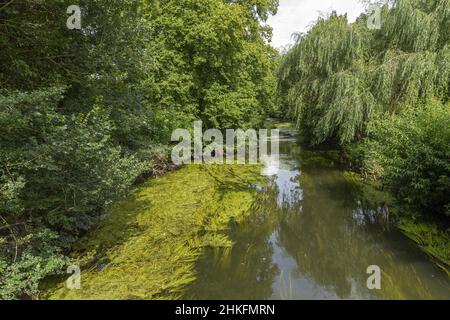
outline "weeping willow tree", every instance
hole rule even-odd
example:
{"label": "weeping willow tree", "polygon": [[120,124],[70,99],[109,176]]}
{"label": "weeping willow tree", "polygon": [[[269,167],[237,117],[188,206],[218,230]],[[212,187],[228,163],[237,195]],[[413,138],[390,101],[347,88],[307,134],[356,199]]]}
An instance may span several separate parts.
{"label": "weeping willow tree", "polygon": [[396,113],[404,105],[418,105],[432,98],[444,101],[448,100],[450,89],[450,35],[450,0],[394,0],[383,6],[381,12],[382,27],[378,30],[370,30],[367,26],[368,14],[362,14],[355,23],[349,24],[346,16],[339,16],[334,12],[327,17],[321,17],[306,35],[298,35],[296,45],[283,56],[278,73],[278,88],[281,108],[289,118],[294,119],[301,130],[312,144],[318,144],[330,140],[336,140],[342,144],[361,139],[364,135],[368,121],[377,113],[385,112]]}

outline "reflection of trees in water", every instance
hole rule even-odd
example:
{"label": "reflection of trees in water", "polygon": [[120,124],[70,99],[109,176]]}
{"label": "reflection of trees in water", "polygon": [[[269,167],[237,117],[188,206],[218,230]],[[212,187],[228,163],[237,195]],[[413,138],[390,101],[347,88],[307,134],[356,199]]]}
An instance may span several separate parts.
{"label": "reflection of trees in water", "polygon": [[[280,232],[279,237],[280,243],[292,257],[296,260],[299,273],[312,279],[318,284],[328,288],[330,287],[338,296],[343,298],[349,296],[351,292],[351,283],[347,276],[347,264],[335,260],[343,259],[341,246],[345,241],[347,244],[350,239],[342,238],[349,234],[345,230],[341,230],[347,226],[330,222],[335,219],[334,214],[340,207],[335,203],[331,203],[328,198],[326,203],[322,202],[325,200],[312,194],[312,189],[302,185],[304,198],[303,203],[303,210],[299,213],[294,212],[284,217],[280,225]],[[325,187],[322,182],[318,184],[321,188]]]}
{"label": "reflection of trees in water", "polygon": [[[334,292],[341,298],[362,297],[395,298],[431,298],[433,290],[435,295],[445,297],[445,289],[439,283],[423,283],[424,274],[419,275],[417,269],[401,256],[405,243],[403,238],[397,249],[393,244],[395,235],[384,232],[373,215],[379,211],[372,208],[364,208],[355,201],[358,193],[354,186],[345,181],[339,171],[302,167],[301,184],[303,191],[302,211],[298,212],[292,211],[280,221],[279,243],[296,260],[298,273],[313,280],[317,285]],[[369,291],[366,287],[367,276],[366,271],[368,266],[374,264],[380,266],[383,271],[382,280],[382,291]],[[351,220],[357,214],[359,221]],[[409,255],[409,259],[414,259],[414,255]],[[357,224],[363,220],[366,222]]]}
{"label": "reflection of trees in water", "polygon": [[196,299],[266,299],[270,298],[272,291],[271,287],[274,280],[279,271],[272,261],[273,247],[270,241],[270,237],[278,223],[276,212],[277,190],[273,188],[266,188],[260,195],[260,200],[254,209],[255,213],[244,223],[235,227],[231,232],[231,238],[235,241],[235,245],[229,250],[214,249],[208,250],[198,263],[197,268],[198,278],[188,290],[185,297]]}
{"label": "reflection of trees in water", "polygon": [[[360,187],[348,181],[336,168],[336,156],[313,152],[300,153],[298,147],[292,146],[297,158],[301,158],[301,175],[286,175],[281,180],[274,177],[269,186],[260,193],[260,200],[246,223],[233,227],[230,233],[235,245],[231,250],[209,249],[197,264],[198,278],[189,288],[185,297],[199,299],[266,299],[271,297],[274,285],[279,278],[286,294],[279,293],[287,298],[295,294],[289,294],[292,289],[283,279],[290,279],[298,276],[307,278],[328,293],[333,292],[340,298],[365,297],[386,298],[450,298],[450,292],[441,279],[430,279],[430,268],[420,269],[413,263],[425,260],[418,251],[408,247],[409,243],[399,233],[386,231],[379,224],[377,204],[366,201]],[[273,263],[274,245],[279,245],[296,261],[296,272],[283,277],[283,265],[278,266]],[[369,291],[366,287],[367,267],[375,264],[382,268],[382,291]],[[285,170],[291,170],[284,160]],[[277,234],[277,239],[270,237]],[[295,188],[300,184],[301,190]]]}
{"label": "reflection of trees in water", "polygon": [[[279,239],[280,243],[292,257],[296,260],[297,264],[298,273],[304,276],[311,278],[315,283],[328,289],[336,293],[339,297],[343,298],[350,297],[352,290],[352,279],[356,273],[352,269],[356,269],[356,265],[361,263],[361,257],[352,257],[352,254],[348,255],[348,249],[354,251],[358,251],[357,245],[353,245],[353,240],[359,241],[351,237],[351,233],[347,230],[348,226],[342,225],[330,224],[314,217],[318,212],[314,210],[310,210],[306,200],[305,200],[303,212],[296,217],[289,216],[281,222]],[[331,218],[327,215],[322,215],[323,219]],[[364,269],[362,269],[358,272],[363,275]],[[332,213],[332,207],[330,207],[330,213]]]}

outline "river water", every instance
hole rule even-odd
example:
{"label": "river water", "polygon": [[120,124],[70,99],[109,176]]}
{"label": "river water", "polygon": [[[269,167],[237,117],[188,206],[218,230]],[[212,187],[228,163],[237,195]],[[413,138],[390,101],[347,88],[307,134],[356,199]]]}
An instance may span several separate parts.
{"label": "river water", "polygon": [[[450,282],[448,276],[434,265],[420,249],[391,225],[385,210],[381,210],[380,205],[368,199],[360,184],[353,183],[339,166],[335,151],[313,151],[300,147],[293,129],[283,128],[280,135],[280,166],[263,170],[270,180],[269,186],[262,187],[261,196],[253,214],[247,222],[232,227],[229,233],[235,244],[231,250],[209,249],[197,263],[197,280],[190,285],[185,295],[186,299],[450,299]],[[367,267],[377,265],[381,271],[381,289],[367,289]]]}

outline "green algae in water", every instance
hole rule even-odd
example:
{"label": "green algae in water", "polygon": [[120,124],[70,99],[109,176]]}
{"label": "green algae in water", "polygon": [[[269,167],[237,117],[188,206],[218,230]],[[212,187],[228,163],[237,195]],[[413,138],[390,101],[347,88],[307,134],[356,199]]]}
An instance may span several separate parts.
{"label": "green algae in water", "polygon": [[[81,266],[82,288],[78,290],[68,290],[63,282],[47,292],[47,299],[175,299],[180,297],[186,285],[195,279],[195,264],[204,247],[215,247],[228,248],[234,245],[225,233],[231,222],[238,223],[242,221],[249,215],[259,193],[252,186],[265,183],[265,179],[260,176],[260,167],[244,165],[211,166],[205,165],[191,165],[158,179],[152,180],[141,186],[128,198],[110,207],[106,219],[77,245],[74,254],[74,263]],[[103,261],[107,262],[100,270],[99,265]]]}

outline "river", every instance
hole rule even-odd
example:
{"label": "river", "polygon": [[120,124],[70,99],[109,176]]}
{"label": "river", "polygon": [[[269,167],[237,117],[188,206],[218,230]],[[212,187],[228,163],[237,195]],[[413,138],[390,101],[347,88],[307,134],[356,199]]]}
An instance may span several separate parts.
{"label": "river", "polygon": [[[311,150],[301,147],[294,130],[286,126],[280,133],[280,164],[278,168],[265,168],[262,173],[269,177],[269,185],[261,188],[261,196],[258,205],[248,221],[232,227],[228,234],[235,244],[231,250],[208,249],[196,264],[196,279],[188,288],[184,295],[185,299],[450,299],[450,283],[447,275],[435,266],[422,251],[391,224],[385,210],[381,210],[380,205],[368,199],[361,185],[353,182],[339,166],[336,152]],[[377,265],[381,271],[381,289],[367,289],[367,267]]]}

